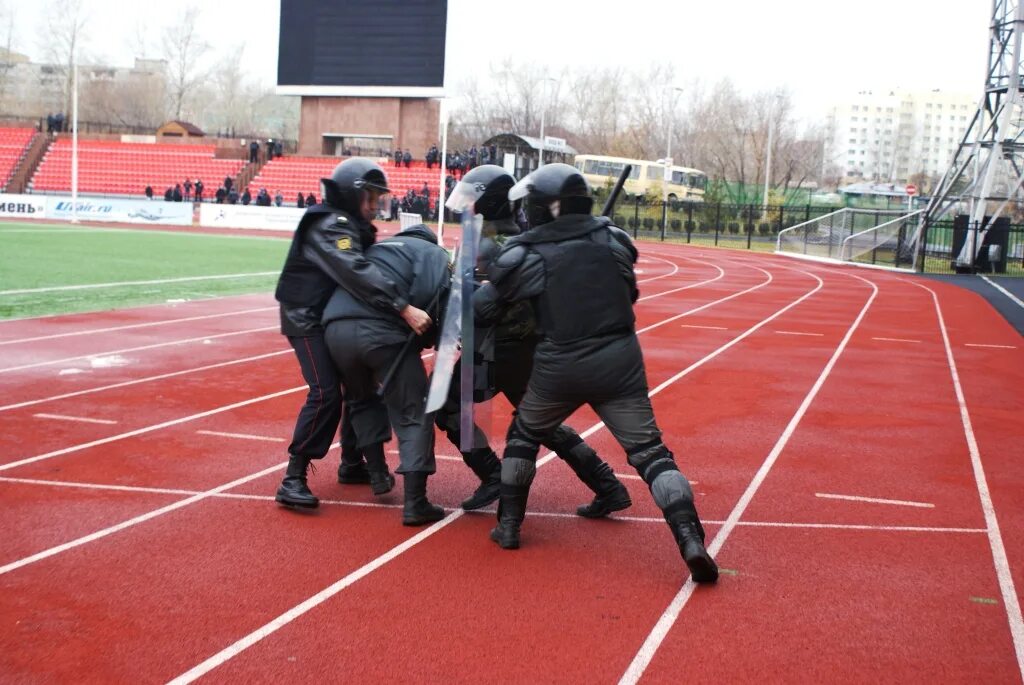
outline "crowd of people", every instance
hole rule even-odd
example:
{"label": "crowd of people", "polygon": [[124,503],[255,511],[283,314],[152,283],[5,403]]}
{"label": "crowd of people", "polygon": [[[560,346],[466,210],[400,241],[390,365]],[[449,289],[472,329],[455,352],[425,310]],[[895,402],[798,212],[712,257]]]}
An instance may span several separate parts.
{"label": "crowd of people", "polygon": [[[282,190],[277,190],[272,197],[266,188],[260,188],[255,196],[247,186],[240,194],[231,175],[226,177],[213,195],[213,201],[218,204],[234,204],[282,207],[286,205]],[[167,187],[164,193],[164,200],[170,202],[203,202],[205,186],[201,179],[186,179],[172,187]],[[318,200],[313,192],[303,195],[300,191],[294,201],[294,207],[302,208],[315,205]],[[147,199],[153,200],[154,194],[152,186],[147,185],[143,193]]]}

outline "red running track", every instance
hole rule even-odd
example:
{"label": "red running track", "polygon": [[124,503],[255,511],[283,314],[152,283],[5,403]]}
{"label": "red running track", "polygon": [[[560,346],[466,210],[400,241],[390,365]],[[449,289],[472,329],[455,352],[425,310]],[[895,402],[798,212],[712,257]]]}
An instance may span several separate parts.
{"label": "red running track", "polygon": [[[925,281],[939,303],[911,277],[806,264],[737,252],[645,244],[642,295],[637,314],[658,421],[695,489],[724,573],[718,585],[687,594],[685,570],[642,482],[627,478],[635,506],[608,521],[583,521],[570,514],[587,493],[562,464],[544,459],[533,488],[522,550],[501,552],[486,537],[494,515],[453,513],[443,524],[419,531],[400,527],[397,493],[375,499],[363,488],[333,484],[333,458],[327,458],[311,482],[326,504],[313,516],[280,510],[271,501],[302,388],[286,344],[270,330],[152,348],[163,342],[274,325],[274,310],[238,316],[227,312],[272,305],[268,298],[227,298],[191,307],[0,323],[0,341],[222,313],[214,318],[3,345],[3,367],[136,347],[131,363],[58,376],[55,363],[1,374],[0,498],[0,670],[9,681],[166,681],[173,678],[266,682],[288,678],[357,681],[523,682],[741,680],[1020,682],[1020,640],[1014,642],[1024,547],[1020,337],[973,293]],[[444,459],[431,483],[432,497],[451,508],[473,487],[473,477],[459,462]],[[621,451],[589,410],[571,420],[620,473],[631,475]],[[942,331],[946,331],[967,409],[961,413]],[[509,407],[495,402],[491,433],[503,434]],[[981,465],[992,503],[987,517],[973,463]],[[103,425],[35,416],[40,413],[119,421]],[[997,574],[997,541],[1005,550],[1005,574]],[[23,358],[8,364],[6,352],[20,347]],[[665,610],[685,595],[678,618]],[[456,454],[439,435],[438,454]]]}

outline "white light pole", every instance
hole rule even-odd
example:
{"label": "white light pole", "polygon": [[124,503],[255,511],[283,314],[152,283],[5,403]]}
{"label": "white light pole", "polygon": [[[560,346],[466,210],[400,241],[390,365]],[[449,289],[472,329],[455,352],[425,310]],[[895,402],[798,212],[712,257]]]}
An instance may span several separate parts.
{"label": "white light pole", "polygon": [[[545,117],[547,106],[547,99],[545,99],[541,107],[540,138],[540,143],[538,165],[537,169],[544,165],[545,137]],[[546,77],[541,80],[542,83],[547,82],[557,83],[557,80],[551,77]],[[543,86],[542,88],[542,98],[543,96]]]}
{"label": "white light pole", "polygon": [[447,153],[447,142],[449,122],[450,117],[448,103],[448,97],[442,97],[439,104],[439,118],[441,130],[441,145],[439,169],[440,182],[437,208],[438,214],[438,244],[443,247],[443,230],[444,226],[446,193],[445,183],[447,175],[446,163]]}
{"label": "white light pole", "polygon": [[775,104],[781,105],[782,96],[778,93],[774,99],[773,104],[769,105],[768,126],[768,132],[766,158],[766,162],[765,183],[763,201],[763,210],[767,216],[770,183],[772,170],[772,154],[774,131],[774,125],[773,121],[776,108]]}
{"label": "white light pole", "polygon": [[78,223],[77,209],[78,199],[78,70],[77,51],[72,50],[73,73],[72,78],[73,82],[72,105],[72,161],[71,178],[72,206],[71,223]]}
{"label": "white light pole", "polygon": [[671,150],[674,119],[674,110],[677,94],[683,92],[683,88],[675,86],[665,86],[669,99],[667,129],[666,158],[663,161],[663,178],[662,182],[663,194],[662,239],[664,239],[667,227],[668,186],[672,176],[672,170],[673,162]]}

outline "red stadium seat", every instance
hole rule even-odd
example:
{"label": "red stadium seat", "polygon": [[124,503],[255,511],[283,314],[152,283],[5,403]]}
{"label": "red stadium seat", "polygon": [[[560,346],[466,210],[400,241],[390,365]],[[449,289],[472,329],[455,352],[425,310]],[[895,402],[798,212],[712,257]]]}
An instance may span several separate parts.
{"label": "red stadium seat", "polygon": [[6,189],[18,164],[30,145],[36,133],[35,129],[29,128],[0,128],[0,189]]}

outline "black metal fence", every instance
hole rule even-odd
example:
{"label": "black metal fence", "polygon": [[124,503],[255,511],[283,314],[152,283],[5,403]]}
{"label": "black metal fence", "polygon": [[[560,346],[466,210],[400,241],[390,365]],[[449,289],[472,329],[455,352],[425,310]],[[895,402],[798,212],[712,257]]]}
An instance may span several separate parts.
{"label": "black metal fence", "polygon": [[998,220],[984,233],[977,222],[969,222],[964,218],[926,223],[922,230],[920,256],[917,269],[927,273],[992,273],[1010,276],[1024,276],[1024,225]]}

